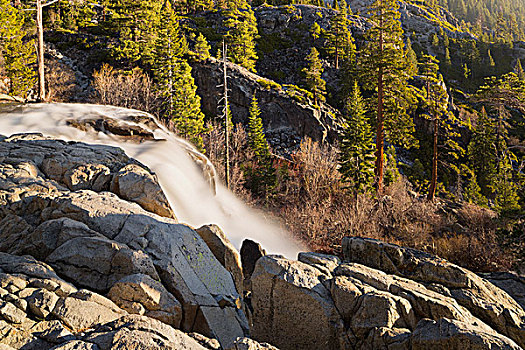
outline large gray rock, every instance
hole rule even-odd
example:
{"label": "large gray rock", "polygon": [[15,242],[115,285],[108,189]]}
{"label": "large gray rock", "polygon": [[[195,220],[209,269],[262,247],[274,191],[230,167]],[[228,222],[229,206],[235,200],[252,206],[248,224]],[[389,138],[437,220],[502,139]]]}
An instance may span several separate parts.
{"label": "large gray rock", "polygon": [[182,309],[181,305],[175,297],[167,291],[161,283],[144,274],[133,274],[125,277],[113,285],[107,296],[120,307],[130,313],[148,316],[162,321],[177,328],[180,327],[182,316]]}
{"label": "large gray rock", "polygon": [[[447,294],[474,316],[478,318],[500,333],[512,339],[521,346],[525,346],[525,312],[515,300],[505,292],[488,281],[465,269],[432,255],[412,249],[405,248],[371,239],[352,237],[344,237],[342,245],[345,260],[363,264],[382,271],[426,284]],[[442,315],[442,317],[455,318],[450,315]]]}
{"label": "large gray rock", "polygon": [[251,279],[252,287],[253,324],[252,335],[256,340],[263,341],[273,344],[282,349],[344,349],[349,345],[343,322],[334,305],[329,292],[322,283],[328,277],[316,268],[303,263],[286,259],[278,256],[266,256],[259,259]]}
{"label": "large gray rock", "polygon": [[522,349],[515,342],[510,339],[495,332],[490,332],[483,328],[479,328],[473,325],[467,325],[459,321],[444,318],[436,321],[425,319],[420,321],[412,336],[412,350],[432,350],[437,349],[460,350],[466,349],[473,350],[491,349],[492,350],[507,350]]}
{"label": "large gray rock", "polygon": [[[153,174],[129,158],[118,148],[48,140],[40,135],[20,135],[0,140],[0,251],[16,254],[32,254],[52,266],[58,273],[79,286],[102,293],[108,293],[117,282],[122,281],[109,295],[126,310],[153,317],[190,332],[194,331],[219,340],[222,346],[229,346],[238,338],[248,334],[248,323],[242,309],[241,299],[231,274],[220,263],[200,236],[193,229],[170,218],[169,206]],[[41,318],[49,312],[72,328],[77,329],[112,320],[121,315],[123,310],[117,307],[119,311],[93,300],[83,300],[72,292],[63,293],[58,281],[56,286],[33,286],[49,290],[60,297],[52,311],[46,304],[39,306],[35,298],[30,305]],[[94,313],[82,319],[81,314],[85,303],[92,303]],[[106,167],[114,176],[113,186],[105,184]],[[135,285],[126,277],[142,275]],[[138,287],[135,297],[128,294],[132,285]],[[126,291],[128,301],[119,296],[118,289]],[[47,278],[55,283],[58,278],[54,272]],[[95,191],[103,188],[119,192]],[[46,264],[42,272],[49,273]]]}
{"label": "large gray rock", "polygon": [[242,295],[243,289],[243,274],[240,257],[239,253],[220,228],[216,225],[205,225],[197,229],[196,231],[206,243],[219,262],[232,274],[238,293]]}
{"label": "large gray rock", "polygon": [[[85,290],[78,291],[75,287],[57,277],[52,268],[29,257],[21,257],[0,253],[0,262],[3,271],[10,271],[2,274],[0,279],[1,285],[11,290],[14,295],[1,288],[0,299],[0,349],[69,350],[106,350],[129,349],[183,349],[200,350],[212,347],[203,347],[194,339],[198,338],[202,344],[215,344],[214,340],[195,334],[190,336],[164,323],[150,317],[135,315],[129,315],[110,300],[101,295]],[[24,310],[15,304],[14,300],[26,301],[29,305]],[[159,301],[161,305],[168,305],[176,300],[171,299],[165,304],[161,303],[164,294]],[[155,293],[150,291],[149,297],[155,298]],[[151,278],[146,275],[141,276],[146,279]],[[156,305],[148,305],[154,309]]]}
{"label": "large gray rock", "polygon": [[151,174],[150,172],[136,164],[128,164],[117,172],[113,178],[111,185],[111,191],[117,194],[122,198],[139,204],[143,208],[149,211],[165,217],[176,218],[164,193],[161,188],[155,175]]}
{"label": "large gray rock", "polygon": [[170,327],[159,321],[144,316],[134,315],[129,315],[103,325],[87,335],[83,340],[96,344],[102,350],[132,349],[165,350],[205,350],[205,348],[192,338],[179,330]]}

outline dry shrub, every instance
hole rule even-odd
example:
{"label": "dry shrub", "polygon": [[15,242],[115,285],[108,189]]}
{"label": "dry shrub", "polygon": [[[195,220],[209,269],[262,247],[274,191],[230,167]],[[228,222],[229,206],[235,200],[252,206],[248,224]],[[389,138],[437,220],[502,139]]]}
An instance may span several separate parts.
{"label": "dry shrub", "polygon": [[[245,200],[245,202],[253,204],[250,193],[245,187],[245,179],[242,165],[248,162],[254,157],[248,146],[246,132],[242,124],[237,124],[230,135],[230,146],[229,150],[230,162],[230,190]],[[224,129],[223,125],[217,122],[212,122],[206,127],[211,131],[203,137],[206,154],[215,167],[217,175],[222,182],[225,183],[225,142]]]}
{"label": "dry shrub", "polygon": [[158,109],[158,100],[156,92],[154,92],[152,79],[137,67],[130,72],[125,72],[116,70],[108,64],[104,64],[99,71],[93,72],[93,86],[96,92],[96,96],[94,102],[107,105],[111,105],[141,110],[155,114]]}
{"label": "dry shrub", "polygon": [[83,101],[82,92],[73,69],[65,64],[53,58],[46,61],[46,67],[45,77],[48,93],[47,100],[57,102]]}
{"label": "dry shrub", "polygon": [[[415,194],[407,181],[402,179],[386,188],[383,195],[377,198],[369,194],[353,195],[345,188],[338,170],[337,149],[328,145],[322,145],[305,139],[290,161],[282,160],[273,163],[285,168],[286,172],[278,171],[280,180],[273,192],[261,198],[254,197],[244,186],[243,165],[253,157],[246,145],[245,131],[239,125],[232,136],[231,160],[232,164],[232,190],[252,204],[273,214],[291,234],[315,251],[340,255],[340,242],[344,236],[358,236],[374,238],[436,254],[452,262],[477,271],[504,269],[511,265],[496,238],[496,216],[492,211],[470,204],[459,205],[445,201],[428,202],[425,197]],[[220,175],[224,179],[224,139],[220,128],[215,127],[206,140],[207,153]]]}

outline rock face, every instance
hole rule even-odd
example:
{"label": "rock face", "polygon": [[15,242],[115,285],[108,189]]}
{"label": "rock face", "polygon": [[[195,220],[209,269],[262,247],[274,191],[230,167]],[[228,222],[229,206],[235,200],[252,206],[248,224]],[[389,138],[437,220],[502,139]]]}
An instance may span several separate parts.
{"label": "rock face", "polygon": [[525,313],[519,304],[506,293],[486,280],[466,270],[435,257],[418,251],[363,238],[345,238],[343,242],[344,262],[333,256],[311,253],[301,253],[297,262],[277,256],[266,256],[259,259],[251,277],[252,335],[257,341],[266,341],[282,349],[507,349],[521,349],[524,344],[523,336]]}
{"label": "rock face", "polygon": [[[326,105],[318,108],[307,98],[289,88],[280,86],[237,65],[228,63],[227,67],[231,91],[229,101],[234,123],[247,123],[252,96],[256,95],[261,109],[261,114],[267,139],[278,152],[284,152],[299,144],[302,137],[307,136],[317,141],[328,140],[334,140],[338,132],[338,111]],[[205,112],[214,115],[218,112],[218,104],[221,97],[221,91],[218,87],[222,82],[221,62],[211,57],[206,61],[193,64],[192,74],[198,87],[197,92],[201,98],[202,107]]]}
{"label": "rock face", "polygon": [[[146,326],[136,324],[144,321],[146,325],[158,328],[153,319],[161,321],[162,327],[175,327],[187,332],[196,332],[218,340],[223,347],[231,346],[235,340],[248,334],[248,326],[233,278],[212,253],[203,239],[190,227],[178,223],[154,175],[144,166],[129,158],[118,148],[46,139],[40,135],[19,135],[0,139],[0,251],[11,257],[31,255],[36,259],[31,265],[20,263],[14,265],[18,269],[0,267],[6,274],[0,314],[7,323],[24,326],[27,316],[34,322],[38,319],[59,322],[75,334],[107,324],[104,332],[88,341],[101,348],[121,348],[118,344],[140,338],[133,347],[142,348],[140,344],[157,343],[159,348],[197,348],[193,341],[177,333],[170,338],[162,332],[149,338],[140,337]],[[22,279],[12,274],[26,274],[43,279],[39,283]],[[139,315],[130,321],[111,323],[127,314]],[[57,275],[73,283],[79,290],[59,279]],[[23,288],[23,296],[9,297]],[[87,346],[74,343],[63,347]]]}
{"label": "rock face", "polygon": [[190,350],[206,349],[190,336],[159,321],[149,317],[129,314],[104,296],[85,290],[79,290],[73,285],[61,279],[50,266],[29,257],[20,257],[0,252],[0,295],[2,305],[0,309],[0,349],[33,349],[37,350],[54,349],[70,350],[77,349],[95,350],[138,349],[170,349],[175,350],[186,349]]}

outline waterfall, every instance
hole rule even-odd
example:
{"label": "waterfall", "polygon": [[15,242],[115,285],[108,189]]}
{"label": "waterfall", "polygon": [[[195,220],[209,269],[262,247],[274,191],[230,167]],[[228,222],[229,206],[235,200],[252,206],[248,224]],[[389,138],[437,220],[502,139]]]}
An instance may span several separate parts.
{"label": "waterfall", "polygon": [[[203,169],[214,169],[207,158],[198,152],[187,142],[177,137],[158,124],[153,128],[149,125],[130,120],[134,115],[155,119],[150,115],[144,112],[116,107],[85,104],[58,104],[0,105],[0,134],[6,136],[18,133],[42,133],[43,135],[68,141],[80,141],[85,143],[110,145],[123,149],[129,157],[135,158],[155,172],[178,220],[195,228],[205,224],[218,224],[230,240],[239,249],[244,238],[250,238],[260,243],[270,253],[279,254],[295,259],[298,252],[305,249],[290,236],[278,223],[274,222],[261,211],[251,209],[220,183],[210,186],[210,181],[203,174]],[[71,125],[71,120],[78,121],[102,117],[115,119],[122,123],[134,124],[143,128],[148,128],[154,135],[155,140],[132,141],[101,131],[84,131]]]}

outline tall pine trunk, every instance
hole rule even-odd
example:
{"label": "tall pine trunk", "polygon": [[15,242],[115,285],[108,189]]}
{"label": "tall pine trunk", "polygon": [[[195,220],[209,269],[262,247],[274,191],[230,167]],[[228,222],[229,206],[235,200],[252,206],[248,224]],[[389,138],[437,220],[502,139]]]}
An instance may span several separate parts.
{"label": "tall pine trunk", "polygon": [[224,110],[225,144],[225,180],[227,188],[230,189],[230,167],[229,144],[229,131],[230,127],[229,122],[229,115],[228,111],[229,107],[228,99],[227,76],[227,67],[226,63],[227,57],[227,46],[223,40],[223,71],[224,77],[223,75],[224,81],[224,100],[225,106]]}
{"label": "tall pine trunk", "polygon": [[[376,180],[376,189],[378,194],[381,194],[383,189],[384,165],[384,135],[383,100],[384,95],[383,86],[383,67],[380,65],[378,75],[378,95],[377,118],[376,141],[376,160],[375,164]],[[383,30],[381,27],[380,37],[379,48],[380,52],[384,51],[383,50]],[[382,27],[383,23],[380,23]]]}
{"label": "tall pine trunk", "polygon": [[44,58],[44,50],[43,27],[42,0],[36,0],[36,7],[37,13],[36,17],[37,31],[37,50],[38,72],[38,92],[37,101],[41,102],[45,101],[45,81]]}

